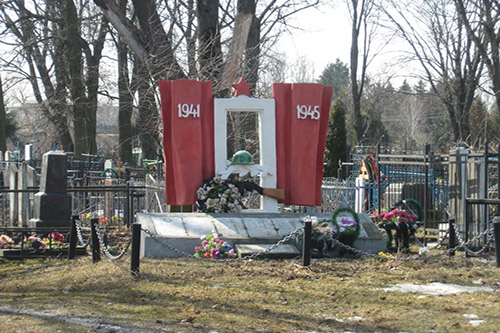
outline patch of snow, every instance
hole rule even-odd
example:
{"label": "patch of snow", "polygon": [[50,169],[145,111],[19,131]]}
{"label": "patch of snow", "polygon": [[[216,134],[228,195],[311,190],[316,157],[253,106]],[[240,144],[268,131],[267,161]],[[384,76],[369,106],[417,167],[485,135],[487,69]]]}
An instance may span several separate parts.
{"label": "patch of snow", "polygon": [[463,318],[464,317],[468,319],[477,319],[479,318],[478,315],[474,314],[463,314]]}
{"label": "patch of snow", "polygon": [[461,293],[466,292],[472,293],[482,291],[493,292],[495,289],[488,287],[482,287],[464,286],[453,284],[448,284],[436,282],[426,285],[407,284],[403,283],[394,285],[393,287],[385,288],[381,288],[382,290],[387,291],[409,292],[414,293],[420,293],[436,295],[448,295]]}
{"label": "patch of snow", "polygon": [[482,320],[470,320],[469,323],[470,325],[475,327],[480,325],[484,323],[486,321]]}

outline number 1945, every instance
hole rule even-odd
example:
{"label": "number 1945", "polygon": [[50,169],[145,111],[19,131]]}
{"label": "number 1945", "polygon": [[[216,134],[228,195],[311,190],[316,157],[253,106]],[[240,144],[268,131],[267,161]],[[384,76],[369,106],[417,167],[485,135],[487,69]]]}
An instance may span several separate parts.
{"label": "number 1945", "polygon": [[297,118],[300,119],[306,119],[309,117],[313,120],[318,120],[320,117],[319,107],[318,105],[314,106],[310,105],[297,105]]}

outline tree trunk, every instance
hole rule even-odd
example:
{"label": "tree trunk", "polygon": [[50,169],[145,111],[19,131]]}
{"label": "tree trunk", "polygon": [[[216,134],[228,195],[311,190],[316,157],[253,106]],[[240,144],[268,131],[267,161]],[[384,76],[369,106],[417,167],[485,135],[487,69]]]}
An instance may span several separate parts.
{"label": "tree trunk", "polygon": [[188,16],[187,21],[185,34],[187,51],[188,67],[188,78],[192,78],[196,77],[198,72],[196,64],[197,64],[196,60],[197,56],[196,47],[196,38],[195,34],[196,28],[194,25],[194,21],[196,17],[194,5],[194,0],[188,0],[187,3]]}
{"label": "tree trunk", "polygon": [[[118,117],[119,135],[119,157],[121,158],[122,162],[133,163],[132,145],[132,128],[131,121],[133,106],[133,97],[131,93],[130,87],[128,65],[128,49],[125,43],[120,38],[117,45],[118,49],[118,79],[119,101],[119,113]],[[121,0],[120,5],[120,10],[125,15],[127,0]]]}
{"label": "tree trunk", "polygon": [[159,131],[158,133],[159,118],[157,108],[155,102],[155,92],[154,87],[151,86],[146,68],[137,62],[134,71],[135,76],[134,81],[137,82],[139,116],[137,122],[137,128],[141,142],[142,154],[142,158],[155,159],[157,156],[156,151],[159,141]]}
{"label": "tree trunk", "polygon": [[81,41],[84,45],[87,62],[87,78],[85,83],[87,92],[86,104],[87,120],[87,126],[86,130],[90,145],[89,150],[95,154],[97,151],[96,139],[97,135],[96,131],[97,123],[98,96],[99,84],[99,75],[100,77],[99,67],[105,40],[108,29],[108,20],[102,15],[98,37],[93,44],[93,52],[85,41]]}
{"label": "tree trunk", "polygon": [[53,23],[54,43],[54,48],[55,50],[53,59],[55,75],[55,89],[52,97],[48,96],[49,105],[52,110],[53,118],[52,122],[58,130],[58,140],[64,151],[69,152],[74,151],[74,145],[69,128],[67,97],[67,67],[64,46],[64,33],[58,23]]}
{"label": "tree trunk", "polygon": [[357,75],[358,73],[358,67],[359,47],[358,42],[360,34],[360,29],[359,22],[362,18],[358,16],[358,11],[357,0],[352,0],[352,35],[350,55],[351,65],[350,63],[351,71],[351,84],[353,104],[353,124],[356,136],[357,143],[361,143],[364,129],[361,113],[361,99],[362,93],[359,88]]}
{"label": "tree trunk", "polygon": [[210,80],[213,82],[219,82],[222,72],[223,61],[220,37],[220,32],[218,12],[219,0],[197,0],[198,30],[199,53],[200,80]]}
{"label": "tree trunk", "polygon": [[82,63],[82,55],[81,48],[79,44],[79,21],[73,0],[65,0],[64,15],[66,31],[66,48],[69,67],[71,100],[73,104],[74,138],[75,147],[74,152],[74,157],[78,159],[82,158],[82,153],[96,153],[96,147],[95,136],[90,138],[88,128],[91,126],[92,118],[86,110],[87,100],[85,94],[83,82]]}
{"label": "tree trunk", "polygon": [[4,103],[2,82],[0,76],[0,151],[2,154],[5,153],[6,149],[6,120],[7,122],[6,116],[6,112]]}
{"label": "tree trunk", "polygon": [[258,79],[258,73],[260,62],[260,50],[261,28],[261,23],[260,19],[255,16],[255,0],[247,0],[248,6],[247,11],[253,15],[247,40],[246,47],[245,78],[248,83],[253,84],[250,90],[250,94],[253,95],[255,94],[256,86]]}
{"label": "tree trunk", "polygon": [[172,46],[172,39],[165,31],[155,5],[155,0],[132,0],[139,23],[142,31],[146,49],[151,54],[150,61],[153,72],[153,76],[157,79],[173,80],[180,79],[185,77],[184,73],[177,61]]}

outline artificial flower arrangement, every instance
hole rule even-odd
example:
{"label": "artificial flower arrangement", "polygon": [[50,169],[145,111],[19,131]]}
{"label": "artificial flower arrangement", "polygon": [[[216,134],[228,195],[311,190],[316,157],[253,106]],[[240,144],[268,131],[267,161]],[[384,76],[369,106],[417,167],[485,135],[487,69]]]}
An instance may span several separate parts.
{"label": "artificial flower arrangement", "polygon": [[198,258],[223,259],[229,259],[236,258],[236,253],[232,247],[224,241],[219,238],[215,232],[211,232],[209,235],[201,237],[201,242],[200,246],[195,246],[195,252],[194,256]]}
{"label": "artificial flower arrangement", "polygon": [[[318,220],[317,217],[312,217],[311,249],[313,256],[318,257],[323,257],[327,252],[333,248],[333,239],[337,236],[338,230],[337,226],[331,225],[329,220]],[[302,238],[302,235],[298,236]]]}
{"label": "artificial flower arrangement", "polygon": [[98,222],[100,227],[107,226],[109,224],[110,220],[109,218],[102,216],[100,216]]}
{"label": "artificial flower arrangement", "polygon": [[12,248],[14,246],[14,242],[11,237],[10,237],[6,235],[2,234],[1,236],[0,234],[0,249]]}
{"label": "artificial flower arrangement", "polygon": [[57,247],[63,245],[65,242],[65,236],[60,233],[56,231],[55,231],[51,233],[50,233],[48,237],[43,240],[46,244],[47,246],[52,247]]}
{"label": "artificial flower arrangement", "polygon": [[331,221],[332,225],[336,226],[337,230],[337,239],[341,242],[348,246],[353,247],[353,243],[359,235],[360,231],[360,227],[359,218],[357,214],[351,208],[346,207],[342,208],[338,208],[332,215]]}
{"label": "artificial flower arrangement", "polygon": [[[347,208],[340,208],[333,214],[331,219],[326,219],[320,220],[316,217],[310,217],[312,222],[311,239],[311,255],[314,257],[323,257],[328,255],[328,252],[334,248],[334,239],[338,239],[342,243],[352,246],[352,244],[359,234],[359,224],[357,214],[353,211]],[[299,248],[302,248],[303,238],[303,233],[299,233],[295,238],[296,243]]]}
{"label": "artificial flower arrangement", "polygon": [[[409,248],[409,235],[415,232],[417,225],[417,215],[401,210],[395,209],[387,213],[382,213],[378,216],[379,226],[385,230],[386,234],[386,247],[390,250],[398,250],[402,242],[402,249],[405,250]],[[392,244],[394,239],[395,243],[394,248]],[[393,236],[393,231],[395,231],[395,236]]]}
{"label": "artificial flower arrangement", "polygon": [[417,220],[417,219],[416,215],[407,212],[405,211],[395,209],[387,213],[382,213],[378,216],[379,224],[380,225],[390,223],[398,223],[415,224]]}
{"label": "artificial flower arrangement", "polygon": [[24,238],[23,244],[23,248],[26,249],[35,249],[33,250],[44,249],[47,245],[47,244],[45,240],[39,237],[32,235]]}
{"label": "artificial flower arrangement", "polygon": [[219,213],[238,212],[242,210],[241,197],[239,190],[236,186],[223,180],[219,177],[214,177],[205,181],[203,185],[197,190],[197,197],[196,206],[198,211],[209,213]]}

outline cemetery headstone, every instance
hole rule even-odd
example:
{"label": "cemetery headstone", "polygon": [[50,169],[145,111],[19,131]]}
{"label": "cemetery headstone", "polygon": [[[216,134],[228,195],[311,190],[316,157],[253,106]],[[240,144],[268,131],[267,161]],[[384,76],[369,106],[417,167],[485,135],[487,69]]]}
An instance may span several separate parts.
{"label": "cemetery headstone", "polygon": [[35,195],[34,210],[34,218],[29,221],[29,226],[37,228],[42,227],[49,227],[54,228],[70,226],[71,210],[71,197],[67,192],[67,158],[65,153],[54,151],[43,154],[42,163],[42,171],[40,185],[40,191]]}

